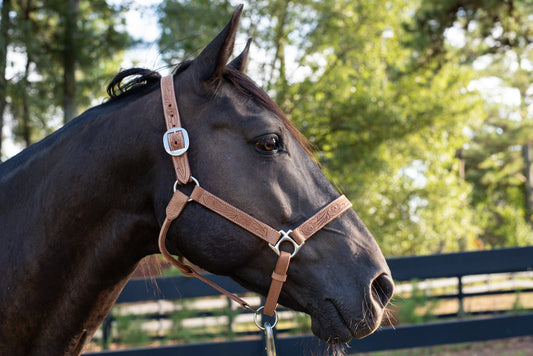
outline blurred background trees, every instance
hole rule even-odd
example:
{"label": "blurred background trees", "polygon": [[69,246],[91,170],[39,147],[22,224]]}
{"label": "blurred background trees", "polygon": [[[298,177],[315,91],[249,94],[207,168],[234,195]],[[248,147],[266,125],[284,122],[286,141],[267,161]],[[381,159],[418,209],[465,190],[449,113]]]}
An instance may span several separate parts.
{"label": "blurred background trees", "polygon": [[5,119],[7,113],[13,121],[12,130],[15,140],[27,146],[48,134],[60,125],[69,121],[94,103],[95,99],[104,95],[106,83],[117,70],[122,60],[121,52],[133,43],[125,30],[124,7],[110,5],[104,0],[89,1],[75,0],[19,0],[2,2],[2,13],[1,26],[2,42],[0,46],[4,49],[0,65],[0,71],[8,69],[9,76],[3,75],[0,90],[0,102],[8,109],[5,113],[0,110]]}
{"label": "blurred background trees", "polygon": [[[464,161],[466,178],[473,188],[472,205],[476,214],[475,222],[481,229],[479,240],[490,245],[531,243],[533,220],[533,209],[531,152],[533,140],[533,114],[531,107],[533,96],[533,35],[531,11],[532,1],[446,1],[437,3],[424,0],[410,28],[415,46],[421,53],[422,61],[445,63],[452,56],[463,65],[475,68],[477,78],[470,83],[470,87],[479,91],[483,101],[484,113],[479,124],[471,134],[472,139],[460,153]],[[456,48],[447,48],[442,44],[451,30],[462,37],[462,43]]]}
{"label": "blurred background trees", "polygon": [[[242,49],[248,36],[255,38],[247,73],[270,93],[316,148],[316,154],[329,174],[351,198],[355,209],[371,229],[386,255],[419,254],[533,244],[532,192],[533,96],[532,18],[528,12],[533,1],[434,1],[302,0],[247,0],[236,51]],[[3,1],[0,28],[0,113],[16,123],[8,133],[27,146],[90,105],[100,102],[106,83],[121,66],[124,51],[138,43],[127,34],[126,18],[136,5],[134,1],[39,0]],[[194,57],[225,24],[237,2],[226,0],[163,0],[155,6],[160,30],[157,43],[162,59],[169,66]]]}

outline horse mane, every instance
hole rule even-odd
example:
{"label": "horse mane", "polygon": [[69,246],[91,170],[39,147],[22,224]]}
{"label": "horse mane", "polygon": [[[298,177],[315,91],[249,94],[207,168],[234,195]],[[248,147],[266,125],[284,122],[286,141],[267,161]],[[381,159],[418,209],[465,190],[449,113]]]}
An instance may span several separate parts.
{"label": "horse mane", "polygon": [[[142,93],[149,88],[155,87],[155,84],[159,84],[162,75],[158,72],[153,70],[142,68],[131,68],[129,69],[123,70],[117,74],[107,86],[107,93],[111,101],[131,96],[135,94]],[[176,74],[180,73],[189,67],[192,61],[184,61],[176,67],[173,73]]]}
{"label": "horse mane", "polygon": [[[131,68],[122,71],[117,74],[109,84],[107,87],[107,94],[111,100],[122,98],[131,95],[148,87],[151,86],[160,80],[161,76],[158,72],[152,70],[141,68]],[[130,78],[129,80],[125,81],[126,78]]]}
{"label": "horse mane", "polygon": [[[222,77],[244,95],[248,97],[267,110],[273,112],[282,122],[288,130],[301,145],[308,154],[314,158],[312,145],[307,139],[294,125],[285,114],[263,89],[259,88],[251,79],[242,72],[238,70],[228,66],[223,73]],[[107,86],[107,92],[111,102],[138,94],[145,94],[147,91],[152,90],[159,84],[161,77],[160,73],[149,69],[141,68],[131,68],[119,72]],[[179,74],[189,67],[192,62],[192,60],[181,62],[174,70],[172,74]],[[219,83],[213,82],[215,91]]]}

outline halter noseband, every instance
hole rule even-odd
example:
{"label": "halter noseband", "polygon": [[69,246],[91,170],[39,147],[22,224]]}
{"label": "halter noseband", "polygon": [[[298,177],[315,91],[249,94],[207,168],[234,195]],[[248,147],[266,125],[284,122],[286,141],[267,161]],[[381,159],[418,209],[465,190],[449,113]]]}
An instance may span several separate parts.
{"label": "halter noseband", "polygon": [[[177,179],[174,189],[174,193],[166,209],[166,216],[161,228],[159,236],[159,248],[161,253],[186,276],[198,278],[239,304],[245,309],[253,311],[257,314],[262,311],[265,315],[273,316],[282,287],[287,277],[287,272],[290,261],[298,252],[306,240],[330,222],[352,207],[349,200],[343,195],[331,202],[302,224],[293,230],[279,231],[258,220],[200,187],[197,180],[192,177],[186,153],[189,145],[189,140],[187,132],[181,125],[174,89],[173,77],[170,75],[161,79],[162,100],[167,130],[163,137],[163,142],[165,149],[172,157]],[[264,306],[256,310],[250,307],[248,303],[202,276],[196,267],[184,263],[182,257],[175,258],[167,251],[165,243],[166,236],[171,223],[178,217],[187,203],[191,201],[195,202],[220,215],[268,243],[278,257],[272,276],[272,281]],[[196,185],[189,197],[176,189],[178,184],[186,184],[193,181]],[[292,253],[280,250],[280,246],[284,241],[292,244],[294,248]]]}

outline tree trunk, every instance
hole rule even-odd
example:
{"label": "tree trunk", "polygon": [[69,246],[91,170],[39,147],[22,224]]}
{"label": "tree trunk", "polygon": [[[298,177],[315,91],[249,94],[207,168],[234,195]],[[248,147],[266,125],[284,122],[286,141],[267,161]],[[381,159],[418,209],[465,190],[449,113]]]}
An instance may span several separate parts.
{"label": "tree trunk", "polygon": [[277,15],[277,26],[275,30],[275,36],[274,40],[276,45],[276,50],[272,64],[271,72],[270,77],[267,84],[267,91],[271,90],[276,80],[275,71],[276,67],[276,63],[279,63],[279,68],[277,81],[278,81],[285,91],[287,84],[285,62],[285,42],[286,40],[284,34],[287,19],[288,11],[289,1],[284,1],[281,8],[279,10],[279,15]]}
{"label": "tree trunk", "polygon": [[[26,61],[24,73],[22,80],[23,89],[22,91],[22,123],[21,121],[22,136],[26,147],[31,146],[31,129],[30,118],[31,120],[29,97],[30,88],[29,77],[32,60],[32,50],[29,44],[31,33],[28,27],[24,27],[24,41],[27,41],[26,48]],[[30,24],[30,14],[32,10],[32,2],[28,0],[24,9],[24,20],[26,24]]]}
{"label": "tree trunk", "polygon": [[529,224],[533,227],[533,161],[533,143],[530,142],[523,145],[522,150],[522,154],[524,162],[524,176],[526,177],[525,184],[526,215],[526,219]]}
{"label": "tree trunk", "polygon": [[31,118],[30,111],[29,98],[30,84],[28,79],[30,71],[31,63],[31,56],[28,50],[25,56],[27,56],[23,80],[22,103],[22,134],[25,145],[25,147],[29,147],[31,144],[31,124],[30,122]]}
{"label": "tree trunk", "polygon": [[63,62],[63,101],[64,123],[66,123],[71,120],[77,115],[76,92],[76,83],[75,74],[77,62],[77,56],[76,35],[78,31],[77,26],[77,21],[79,9],[79,0],[67,0],[66,5],[67,7],[64,13],[64,39]]}
{"label": "tree trunk", "polygon": [[11,9],[11,0],[3,0],[1,12],[0,35],[0,163],[2,160],[3,137],[2,132],[4,124],[4,114],[6,105],[7,87],[7,80],[5,76],[7,63],[7,49],[9,41],[8,38],[8,32],[10,25],[9,13]]}

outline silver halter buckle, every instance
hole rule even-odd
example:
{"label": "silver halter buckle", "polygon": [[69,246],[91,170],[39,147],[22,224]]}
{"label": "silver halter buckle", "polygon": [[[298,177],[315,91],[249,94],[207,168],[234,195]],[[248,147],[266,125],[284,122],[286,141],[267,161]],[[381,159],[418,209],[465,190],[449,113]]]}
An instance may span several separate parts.
{"label": "silver halter buckle", "polygon": [[[182,155],[188,150],[189,146],[189,139],[188,132],[183,128],[179,127],[175,127],[168,130],[164,133],[163,138],[163,144],[166,151],[169,155],[176,156],[180,156]],[[183,137],[184,143],[184,147],[179,149],[173,150],[170,147],[168,136],[169,134],[174,133],[179,133],[177,132],[181,132]]]}
{"label": "silver halter buckle", "polygon": [[304,242],[301,243],[303,244],[299,244],[291,237],[289,235],[292,231],[293,230],[289,230],[286,232],[280,229],[279,233],[283,235],[282,236],[277,242],[275,245],[273,245],[269,243],[269,247],[279,256],[280,256],[280,247],[281,243],[285,241],[289,242],[293,245],[294,249],[294,250],[291,255],[291,258],[294,257],[301,247],[303,246]]}

